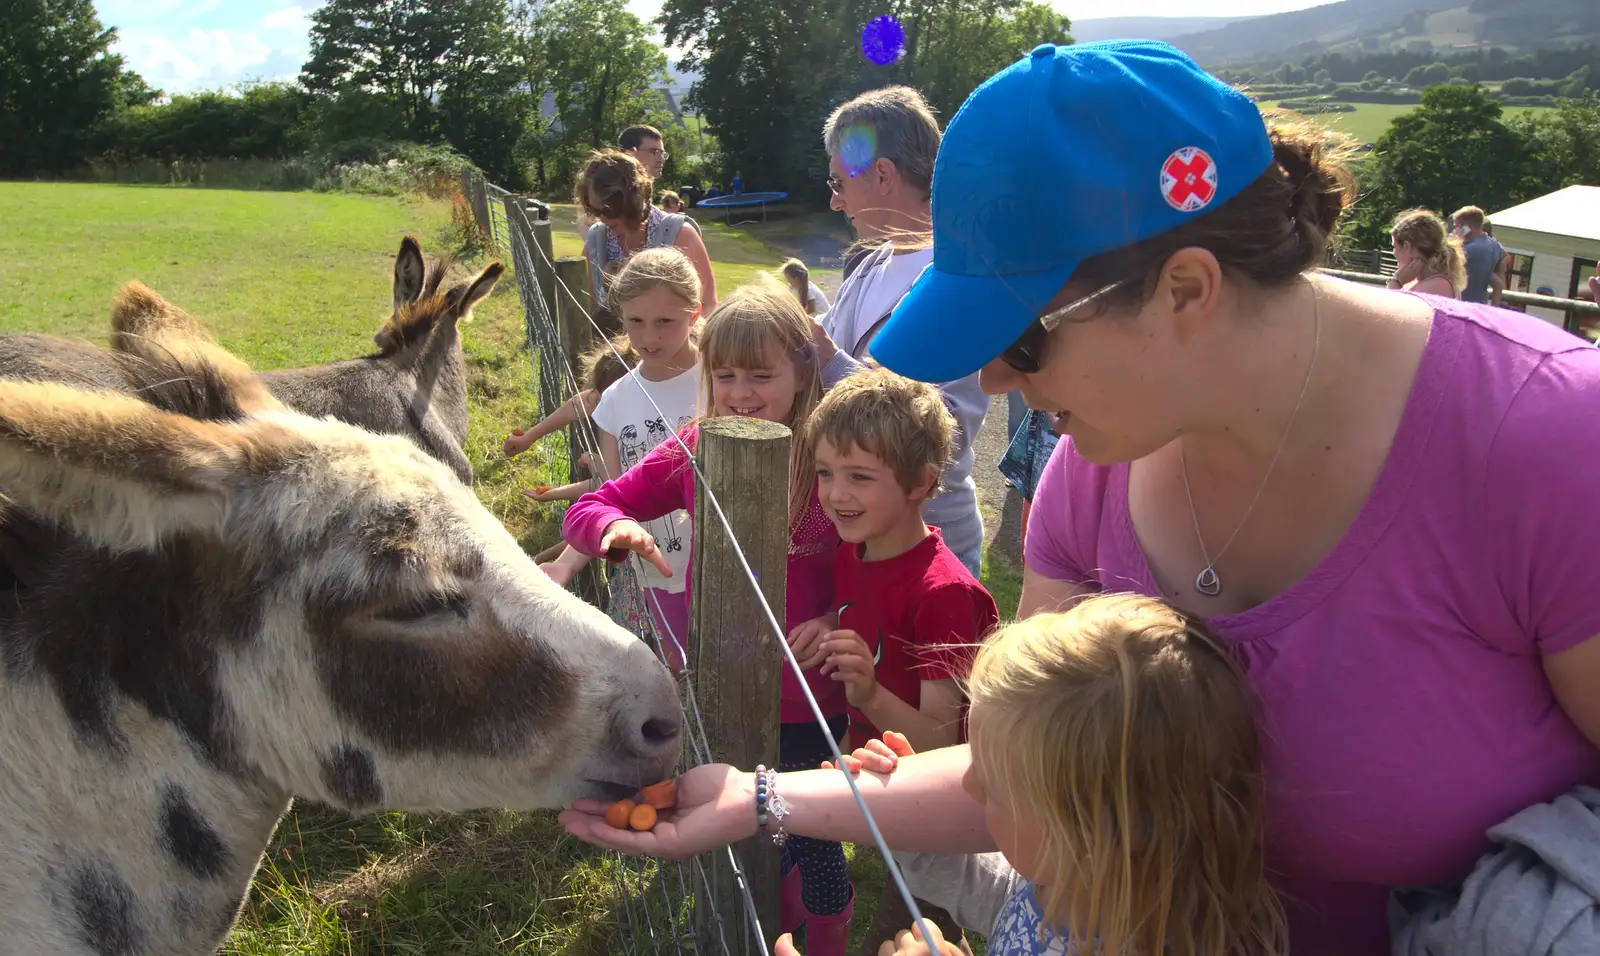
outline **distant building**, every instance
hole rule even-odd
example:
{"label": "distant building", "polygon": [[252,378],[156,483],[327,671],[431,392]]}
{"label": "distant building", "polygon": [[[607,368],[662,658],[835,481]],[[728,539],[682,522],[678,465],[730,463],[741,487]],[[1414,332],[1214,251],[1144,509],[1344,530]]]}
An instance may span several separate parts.
{"label": "distant building", "polygon": [[[1589,277],[1595,275],[1600,255],[1600,186],[1574,185],[1489,215],[1493,235],[1513,257],[1511,290],[1530,292],[1546,287],[1557,296],[1572,298],[1586,285]],[[1559,325],[1564,324],[1567,315],[1557,310],[1528,307],[1528,313]]]}

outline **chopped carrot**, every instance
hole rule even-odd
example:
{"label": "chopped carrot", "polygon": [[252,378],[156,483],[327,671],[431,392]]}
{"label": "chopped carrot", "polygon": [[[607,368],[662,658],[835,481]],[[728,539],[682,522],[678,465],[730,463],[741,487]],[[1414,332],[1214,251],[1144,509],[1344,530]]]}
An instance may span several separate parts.
{"label": "chopped carrot", "polygon": [[636,807],[633,801],[628,799],[623,799],[609,806],[606,811],[605,818],[608,825],[614,828],[621,829],[627,828],[630,818]]}
{"label": "chopped carrot", "polygon": [[635,806],[629,816],[628,823],[631,828],[637,831],[647,831],[653,828],[657,820],[657,813],[654,807],[645,802]]}
{"label": "chopped carrot", "polygon": [[643,788],[641,792],[642,802],[658,810],[669,809],[677,805],[676,779],[668,779]]}

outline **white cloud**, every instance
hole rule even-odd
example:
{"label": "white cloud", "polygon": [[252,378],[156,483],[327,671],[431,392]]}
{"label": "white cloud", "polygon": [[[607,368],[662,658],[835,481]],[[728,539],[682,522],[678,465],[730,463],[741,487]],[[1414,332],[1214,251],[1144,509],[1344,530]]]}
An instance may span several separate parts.
{"label": "white cloud", "polygon": [[260,30],[285,31],[301,34],[307,33],[309,29],[309,11],[303,7],[296,5],[273,10],[261,18],[257,25]]}
{"label": "white cloud", "polygon": [[202,88],[225,86],[259,73],[259,67],[268,61],[274,50],[251,32],[191,28],[177,35],[135,26],[122,31],[116,44],[116,51],[125,55],[131,67],[153,85],[169,92],[184,92]]}

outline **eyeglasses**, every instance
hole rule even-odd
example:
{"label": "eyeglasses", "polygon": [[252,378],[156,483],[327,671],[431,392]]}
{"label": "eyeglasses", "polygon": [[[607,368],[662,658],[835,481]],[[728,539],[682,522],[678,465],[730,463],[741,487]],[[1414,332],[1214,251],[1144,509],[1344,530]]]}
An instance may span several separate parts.
{"label": "eyeglasses", "polygon": [[1049,312],[1038,318],[1011,344],[998,357],[1013,369],[1023,374],[1037,374],[1041,369],[1044,349],[1050,333],[1064,321],[1070,313],[1101,298],[1130,281],[1125,279],[1108,284],[1087,295]]}
{"label": "eyeglasses", "polygon": [[661,148],[646,148],[641,151],[651,155],[657,156],[663,160],[668,159],[668,152]]}
{"label": "eyeglasses", "polygon": [[840,192],[841,182],[838,178],[832,175],[828,175],[826,182],[830,189],[834,194],[838,194]]}

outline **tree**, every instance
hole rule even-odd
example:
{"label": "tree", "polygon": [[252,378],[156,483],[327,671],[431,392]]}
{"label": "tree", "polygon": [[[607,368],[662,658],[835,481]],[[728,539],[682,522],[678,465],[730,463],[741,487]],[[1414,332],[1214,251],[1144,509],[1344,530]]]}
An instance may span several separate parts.
{"label": "tree", "polygon": [[0,176],[16,177],[71,168],[86,159],[93,144],[96,126],[120,108],[150,101],[155,95],[139,76],[125,71],[122,58],[108,51],[117,34],[101,24],[90,0],[0,0]]}
{"label": "tree", "polygon": [[1378,245],[1393,215],[1404,208],[1421,207],[1447,212],[1469,203],[1488,209],[1503,208],[1539,193],[1539,183],[1530,161],[1528,140],[1524,135],[1501,122],[1501,108],[1481,86],[1434,86],[1423,92],[1420,106],[1395,119],[1376,143],[1372,191],[1361,200],[1355,226],[1356,239],[1364,245]]}
{"label": "tree", "polygon": [[1562,101],[1555,110],[1521,113],[1508,124],[1512,130],[1526,139],[1529,145],[1530,165],[1543,189],[1552,190],[1575,184],[1600,185],[1600,95],[1590,91],[1573,100]]}
{"label": "tree", "polygon": [[[661,19],[669,45],[690,48],[681,67],[701,72],[690,97],[717,134],[728,170],[761,176],[759,186],[822,196],[827,163],[819,134],[833,107],[865,90],[904,82],[921,90],[939,115],[948,119],[979,83],[1041,42],[1071,43],[1068,19],[1030,0],[826,0],[667,0]],[[885,67],[867,61],[860,50],[862,25],[883,13],[896,17],[905,30],[903,56]]]}
{"label": "tree", "polygon": [[1451,69],[1446,63],[1436,61],[1430,64],[1415,67],[1406,73],[1403,82],[1409,86],[1420,88],[1448,83],[1451,78]]}
{"label": "tree", "polygon": [[474,74],[502,72],[508,55],[505,0],[333,0],[316,10],[312,18],[310,59],[302,66],[301,83],[312,93],[329,96],[353,89],[378,93],[390,98],[401,111],[408,128],[417,133],[431,132],[439,99],[452,83],[464,82]]}
{"label": "tree", "polygon": [[536,115],[528,142],[531,156],[538,168],[537,179],[560,191],[568,188],[576,166],[590,150],[616,145],[622,129],[641,122],[661,128],[670,141],[678,138],[668,129],[676,122],[656,88],[666,85],[667,56],[652,39],[647,25],[627,9],[624,0],[535,0],[518,5],[513,14],[518,39],[521,70],[530,90],[542,100],[546,89],[553,90],[554,117]]}

